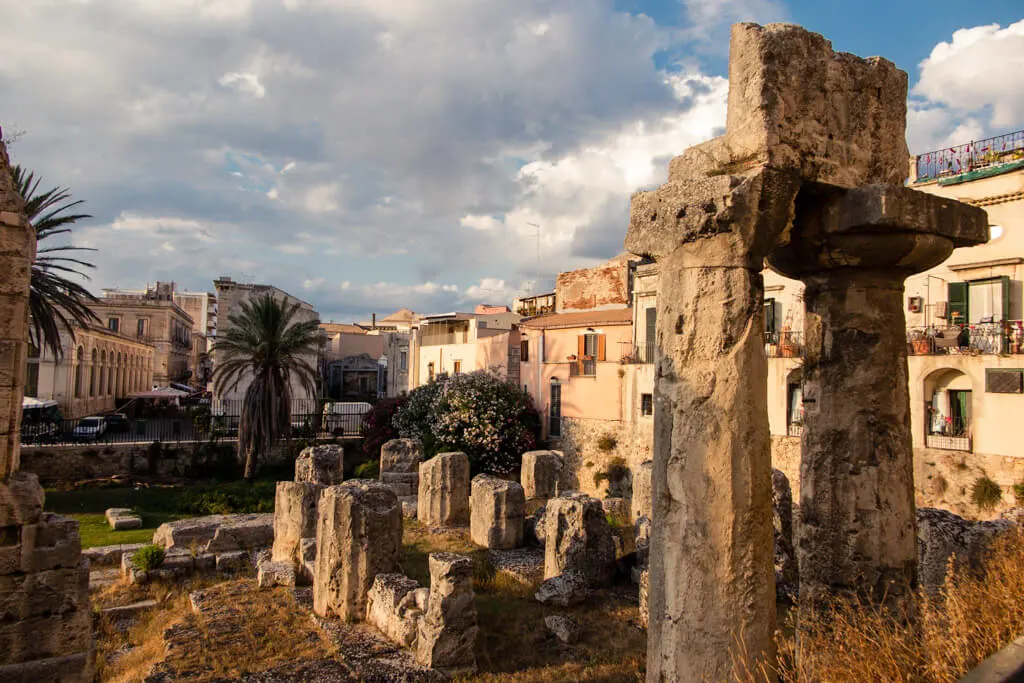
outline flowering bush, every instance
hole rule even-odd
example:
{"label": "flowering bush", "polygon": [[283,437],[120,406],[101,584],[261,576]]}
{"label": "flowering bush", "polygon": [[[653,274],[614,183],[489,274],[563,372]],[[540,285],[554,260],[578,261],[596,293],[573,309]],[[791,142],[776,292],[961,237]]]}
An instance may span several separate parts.
{"label": "flowering bush", "polygon": [[406,397],[399,397],[379,401],[364,415],[361,427],[361,435],[363,436],[362,449],[365,456],[370,459],[379,459],[381,447],[386,442],[392,439],[399,438],[399,432],[393,425],[393,418],[407,401]]}
{"label": "flowering bush", "polygon": [[411,392],[408,403],[395,415],[394,424],[402,436],[422,438],[428,456],[443,451],[456,450],[468,453],[473,471],[503,474],[512,471],[519,464],[522,453],[534,448],[540,425],[540,419],[528,394],[493,374],[481,371],[439,380]]}

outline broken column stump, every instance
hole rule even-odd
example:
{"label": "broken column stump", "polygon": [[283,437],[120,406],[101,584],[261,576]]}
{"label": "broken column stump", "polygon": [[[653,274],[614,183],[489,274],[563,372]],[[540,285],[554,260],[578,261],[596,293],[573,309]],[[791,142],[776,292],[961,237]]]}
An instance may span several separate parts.
{"label": "broken column stump", "polygon": [[432,553],[429,557],[431,582],[427,610],[419,620],[416,659],[422,665],[441,670],[450,675],[473,673],[477,668],[474,650],[475,642],[478,631],[476,606],[472,583],[473,563],[471,558],[451,553]]}
{"label": "broken column stump", "polygon": [[465,526],[470,522],[469,496],[470,492],[469,463],[468,456],[461,452],[448,452],[439,454],[419,465],[418,508],[418,521],[426,526],[437,527]]}
{"label": "broken column stump", "polygon": [[276,488],[273,527],[274,534],[272,550],[272,562],[290,562],[301,575],[302,563],[302,539],[315,538],[318,518],[318,501],[324,486],[308,482],[278,482]]}
{"label": "broken column stump", "polygon": [[422,442],[416,439],[394,439],[384,443],[381,448],[379,478],[381,482],[391,487],[399,498],[414,496],[418,495],[419,472],[419,464],[423,461],[424,452]]}
{"label": "broken column stump", "polygon": [[485,473],[473,478],[471,494],[471,515],[470,530],[473,543],[490,549],[513,549],[523,544],[523,524],[525,516],[525,499],[523,488],[517,482],[505,480]]}
{"label": "broken column stump", "polygon": [[614,576],[616,553],[611,531],[600,501],[582,493],[574,492],[563,494],[549,501],[545,510],[545,550],[544,579],[551,579],[565,573],[576,572],[582,576],[589,587],[600,587],[608,585]]}

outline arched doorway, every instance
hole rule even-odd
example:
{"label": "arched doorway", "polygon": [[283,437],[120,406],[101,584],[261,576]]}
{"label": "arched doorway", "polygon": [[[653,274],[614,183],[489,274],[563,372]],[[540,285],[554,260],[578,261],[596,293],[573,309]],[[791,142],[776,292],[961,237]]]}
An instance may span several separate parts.
{"label": "arched doorway", "polygon": [[926,442],[927,447],[947,450],[972,451],[972,383],[970,377],[961,371],[949,368],[944,368],[933,372],[924,379]]}

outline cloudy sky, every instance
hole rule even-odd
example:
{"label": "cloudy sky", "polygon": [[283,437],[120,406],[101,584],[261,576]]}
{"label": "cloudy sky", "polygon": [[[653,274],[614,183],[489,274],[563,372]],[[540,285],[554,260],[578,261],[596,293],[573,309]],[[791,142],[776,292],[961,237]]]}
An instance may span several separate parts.
{"label": "cloudy sky", "polygon": [[217,275],[275,284],[315,304],[324,320],[349,321],[407,306],[423,313],[468,308],[481,301],[508,303],[516,293],[551,287],[556,272],[594,263],[622,251],[631,192],[664,181],[668,160],[687,146],[719,133],[724,124],[729,23],[740,20],[797,22],[830,38],[838,50],[889,57],[911,75],[908,143],[914,153],[1024,127],[1024,10],[1018,1],[784,0],[0,0],[0,118],[14,161],[40,172],[46,185],[68,185],[94,217],[76,230],[76,243],[97,248],[91,287],[143,287],[148,280],[175,280],[182,289],[208,291]]}

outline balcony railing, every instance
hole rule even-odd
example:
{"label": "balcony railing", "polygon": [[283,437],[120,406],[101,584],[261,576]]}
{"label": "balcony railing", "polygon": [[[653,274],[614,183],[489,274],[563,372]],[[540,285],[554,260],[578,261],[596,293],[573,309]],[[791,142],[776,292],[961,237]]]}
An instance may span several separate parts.
{"label": "balcony railing", "polygon": [[803,427],[802,423],[795,422],[788,424],[787,428],[787,432],[788,436],[793,437],[801,437],[803,431]]}
{"label": "balcony railing", "polygon": [[1005,355],[1015,355],[1024,354],[1024,321],[1002,321],[993,323],[982,323],[960,327],[953,326],[944,328],[930,327],[913,327],[907,329],[908,354],[913,355],[975,355],[982,354]]}
{"label": "balcony railing", "polygon": [[596,361],[592,359],[580,359],[582,360],[571,361],[569,365],[569,377],[591,377],[596,376]]}
{"label": "balcony railing", "polygon": [[946,177],[1012,162],[1024,160],[1024,130],[940,150],[931,151],[916,157],[917,171],[917,182],[921,182]]}
{"label": "balcony railing", "polygon": [[785,331],[781,332],[765,332],[765,350],[768,357],[789,357],[798,358],[803,356],[803,333],[800,331]]}
{"label": "balcony railing", "polygon": [[936,416],[933,417],[926,436],[926,446],[930,448],[960,451],[972,451],[971,426],[969,420],[962,418]]}
{"label": "balcony railing", "polygon": [[641,345],[634,346],[630,354],[623,357],[621,362],[624,364],[650,364],[655,362],[655,354],[656,348],[654,340]]}

